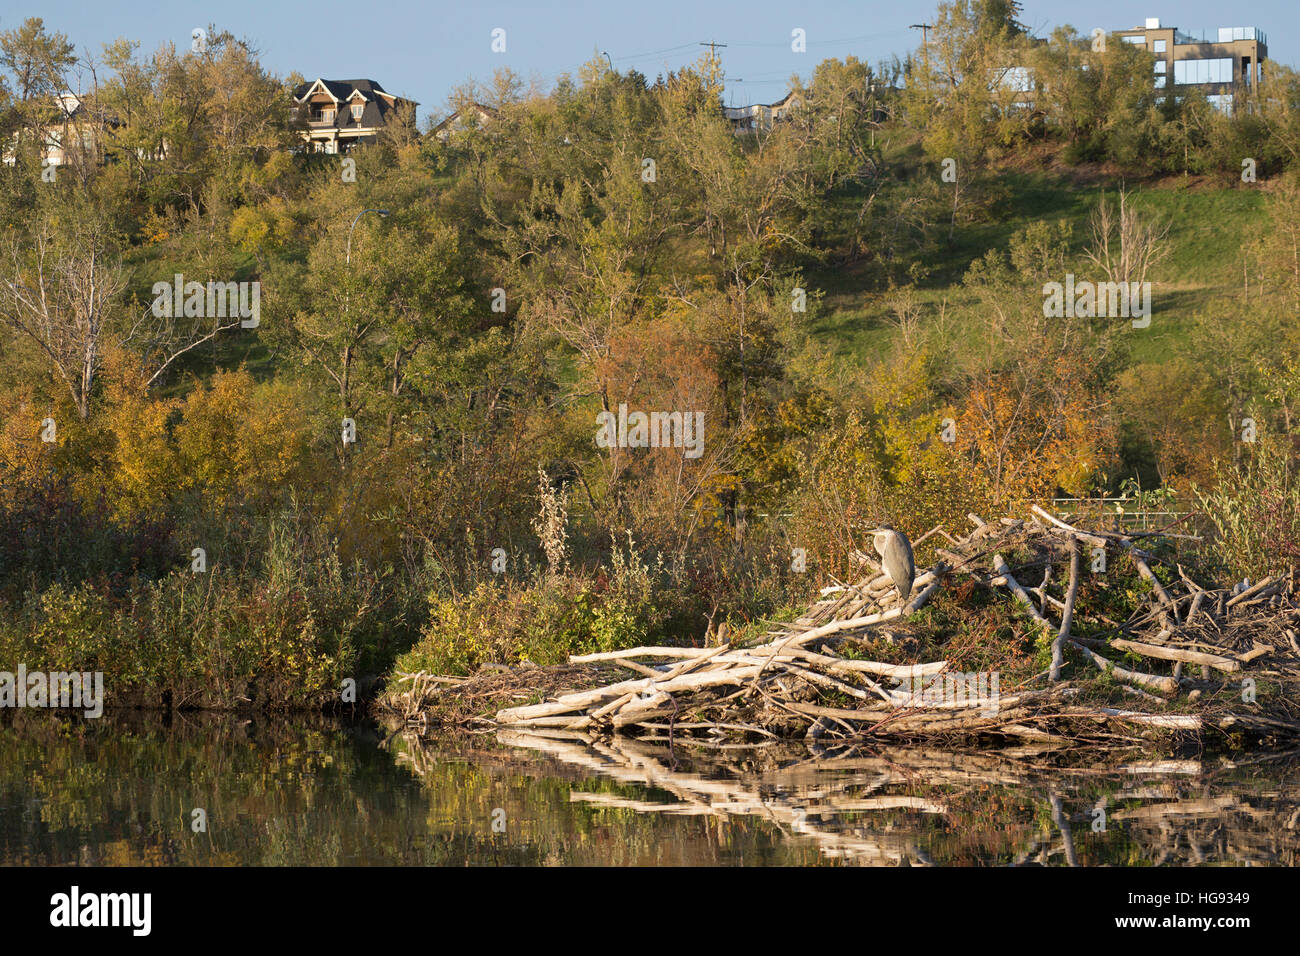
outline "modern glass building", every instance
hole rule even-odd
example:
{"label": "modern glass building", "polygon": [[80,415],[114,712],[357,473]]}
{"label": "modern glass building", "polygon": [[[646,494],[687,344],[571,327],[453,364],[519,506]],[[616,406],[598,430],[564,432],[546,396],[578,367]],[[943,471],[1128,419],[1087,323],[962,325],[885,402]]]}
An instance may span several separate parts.
{"label": "modern glass building", "polygon": [[1235,93],[1248,88],[1254,90],[1263,80],[1263,63],[1267,58],[1267,39],[1264,32],[1253,27],[1224,27],[1194,35],[1177,28],[1162,26],[1158,18],[1148,18],[1143,27],[1113,32],[1124,42],[1142,46],[1156,56],[1154,85],[1158,89],[1198,87],[1218,108],[1228,111],[1232,109]]}

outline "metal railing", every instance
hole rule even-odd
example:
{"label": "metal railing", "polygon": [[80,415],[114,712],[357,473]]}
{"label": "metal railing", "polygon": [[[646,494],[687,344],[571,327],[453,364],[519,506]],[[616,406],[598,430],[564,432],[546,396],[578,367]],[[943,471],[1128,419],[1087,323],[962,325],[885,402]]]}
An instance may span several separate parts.
{"label": "metal railing", "polygon": [[1193,512],[1144,509],[1132,498],[1056,498],[1052,499],[1052,509],[1056,516],[1064,520],[1069,517],[1081,515],[1096,519],[1108,519],[1126,530],[1149,531],[1163,528],[1189,516]]}
{"label": "metal railing", "polygon": [[1251,27],[1222,27],[1190,32],[1175,28],[1174,45],[1228,43],[1243,40],[1253,40],[1267,47],[1267,38],[1264,31]]}
{"label": "metal railing", "polygon": [[[1124,531],[1153,531],[1165,528],[1182,520],[1182,524],[1173,530],[1181,534],[1196,535],[1204,532],[1206,526],[1195,518],[1190,521],[1183,520],[1196,513],[1191,511],[1148,509],[1140,508],[1136,499],[1123,497],[1081,498],[1064,497],[1051,499],[1051,512],[1061,519],[1086,518],[1098,525],[1114,527],[1117,523]],[[753,517],[763,520],[787,520],[794,516],[791,512],[754,512]],[[856,530],[869,530],[874,524],[854,522],[851,526]],[[1018,506],[1008,513],[1019,513],[1028,505]]]}

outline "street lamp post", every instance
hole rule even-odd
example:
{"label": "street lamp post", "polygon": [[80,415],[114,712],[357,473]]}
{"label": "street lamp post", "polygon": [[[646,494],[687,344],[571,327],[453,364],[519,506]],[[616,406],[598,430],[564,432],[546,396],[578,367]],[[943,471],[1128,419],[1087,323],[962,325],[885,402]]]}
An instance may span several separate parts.
{"label": "street lamp post", "polygon": [[385,217],[389,214],[389,210],[383,209],[363,209],[354,219],[351,224],[348,235],[347,248],[345,264],[350,265],[350,251],[353,231],[361,217],[368,212],[373,212],[378,213],[381,217]]}
{"label": "street lamp post", "polygon": [[869,90],[871,95],[871,103],[869,119],[871,146],[874,150],[874,136],[876,123],[875,119],[876,105],[876,82],[873,80],[868,83]]}

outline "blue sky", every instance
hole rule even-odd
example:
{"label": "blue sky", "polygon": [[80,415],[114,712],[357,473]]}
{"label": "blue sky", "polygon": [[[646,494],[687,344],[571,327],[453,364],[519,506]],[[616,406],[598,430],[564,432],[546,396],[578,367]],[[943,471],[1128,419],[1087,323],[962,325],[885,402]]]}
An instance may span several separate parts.
{"label": "blue sky", "polygon": [[[908,25],[932,20],[937,3],[870,0],[814,0],[802,4],[767,0],[592,0],[588,2],[391,0],[381,3],[325,1],[295,4],[266,0],[178,0],[126,3],[109,0],[0,0],[0,29],[11,29],[28,16],[42,16],[48,29],[65,32],[80,50],[99,54],[103,44],[121,36],[136,41],[148,52],[167,42],[188,46],[192,28],[212,23],[254,43],[269,69],[283,76],[295,70],[309,77],[376,79],[387,91],[418,100],[420,119],[444,107],[449,90],[471,77],[487,81],[500,65],[548,86],[563,72],[573,72],[599,51],[607,51],[617,69],[636,68],[650,76],[695,61],[708,39],[729,45],[720,51],[728,79],[727,100],[736,104],[769,102],[783,96],[792,72],[807,77],[820,59],[853,55],[874,62],[916,48],[920,34]],[[1300,65],[1300,5],[1294,0],[1258,0],[1245,6],[1227,5],[1231,16],[1225,20],[1223,0],[1142,0],[1094,0],[1085,4],[1063,0],[1025,0],[1022,19],[1039,36],[1066,22],[1083,32],[1136,26],[1149,16],[1196,34],[1220,26],[1256,26],[1268,33],[1270,57],[1291,66]],[[806,30],[808,52],[796,55],[789,46],[792,29]],[[491,31],[506,29],[506,53],[491,52]]]}

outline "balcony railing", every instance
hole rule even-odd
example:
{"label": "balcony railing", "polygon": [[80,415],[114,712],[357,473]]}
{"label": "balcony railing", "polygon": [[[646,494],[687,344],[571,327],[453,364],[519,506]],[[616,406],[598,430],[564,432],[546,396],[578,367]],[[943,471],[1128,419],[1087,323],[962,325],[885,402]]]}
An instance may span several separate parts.
{"label": "balcony railing", "polygon": [[1205,30],[1189,33],[1179,29],[1175,30],[1174,43],[1178,45],[1233,42],[1239,40],[1255,40],[1266,46],[1267,42],[1266,34],[1262,30],[1252,27],[1221,27],[1213,30]]}

